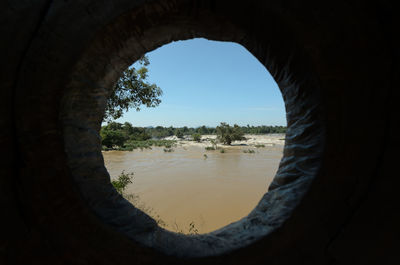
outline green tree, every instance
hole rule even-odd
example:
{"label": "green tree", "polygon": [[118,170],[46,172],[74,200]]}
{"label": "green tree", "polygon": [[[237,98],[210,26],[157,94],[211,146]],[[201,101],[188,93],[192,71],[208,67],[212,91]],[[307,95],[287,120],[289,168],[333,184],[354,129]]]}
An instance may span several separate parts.
{"label": "green tree", "polygon": [[199,142],[201,141],[201,135],[199,133],[196,133],[192,134],[192,137],[194,141]]}
{"label": "green tree", "polygon": [[204,125],[200,127],[199,127],[197,131],[198,131],[198,133],[202,134],[200,135],[208,134],[208,130],[206,126]]}
{"label": "green tree", "polygon": [[184,135],[182,130],[178,129],[177,131],[176,129],[176,134],[175,134],[177,137],[181,139],[181,137],[182,139]]}
{"label": "green tree", "polygon": [[229,145],[234,141],[238,140],[242,140],[246,139],[243,136],[244,134],[240,127],[236,124],[232,127],[228,124],[224,122],[221,122],[220,126],[216,126],[217,138],[218,140],[223,143]]}
{"label": "green tree", "polygon": [[115,146],[119,146],[119,147],[123,146],[125,141],[126,141],[126,135],[120,130],[114,130],[106,126],[101,129],[100,134],[102,141],[102,145],[107,146],[105,147],[111,148]]}
{"label": "green tree", "polygon": [[161,101],[160,97],[162,94],[162,90],[155,84],[150,84],[147,79],[148,77],[148,71],[147,67],[149,63],[148,57],[144,56],[138,61],[139,67],[136,69],[135,67],[131,67],[125,70],[115,85],[108,99],[105,113],[103,121],[111,121],[120,117],[130,108],[135,108],[138,112],[143,104],[147,107],[155,107],[159,105]]}

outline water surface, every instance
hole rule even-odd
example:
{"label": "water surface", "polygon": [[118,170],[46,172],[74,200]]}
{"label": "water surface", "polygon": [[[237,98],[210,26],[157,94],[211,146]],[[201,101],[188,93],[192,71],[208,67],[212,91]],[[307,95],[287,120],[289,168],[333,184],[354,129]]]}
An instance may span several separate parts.
{"label": "water surface", "polygon": [[[127,192],[139,196],[139,207],[150,209],[150,215],[158,215],[166,224],[168,230],[188,232],[190,227],[190,223],[194,224],[199,233],[206,233],[220,228],[245,216],[254,208],[268,188],[275,174],[282,155],[283,145],[276,145],[257,148],[246,146],[223,147],[226,152],[221,154],[218,150],[205,152],[204,147],[186,145],[175,147],[173,152],[167,153],[161,148],[154,147],[150,150],[135,150],[131,152],[119,151],[113,151],[103,152],[105,164],[113,180],[123,171],[134,172],[133,183],[129,185]],[[256,154],[242,152],[248,149],[255,150]]]}

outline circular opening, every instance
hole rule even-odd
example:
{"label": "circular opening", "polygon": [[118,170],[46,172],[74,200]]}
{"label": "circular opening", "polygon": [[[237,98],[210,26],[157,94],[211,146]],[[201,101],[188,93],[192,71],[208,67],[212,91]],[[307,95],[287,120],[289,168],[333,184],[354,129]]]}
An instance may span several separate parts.
{"label": "circular opening", "polygon": [[[284,224],[300,201],[318,170],[323,146],[323,127],[320,121],[319,87],[301,49],[295,46],[295,41],[287,43],[288,37],[282,38],[284,34],[291,34],[282,26],[275,28],[274,16],[257,16],[247,15],[255,19],[244,22],[235,19],[252,10],[245,10],[240,6],[234,6],[229,10],[206,6],[200,7],[195,17],[192,13],[191,9],[179,2],[163,9],[148,4],[145,9],[138,9],[119,17],[95,36],[79,58],[69,79],[67,90],[62,101],[60,120],[62,125],[68,166],[71,173],[89,207],[106,224],[123,233],[136,242],[170,255],[190,257],[203,257],[223,254],[248,245],[267,236]],[[237,42],[247,48],[271,73],[278,84],[284,99],[287,115],[288,127],[283,157],[276,175],[268,191],[250,214],[239,221],[207,234],[190,236],[173,233],[160,228],[152,218],[137,209],[119,195],[112,186],[101,153],[99,131],[108,91],[124,69],[143,54],[171,41],[189,39],[194,37],[202,37],[207,39]],[[270,28],[270,35],[266,38],[265,31]],[[142,12],[146,13],[145,19],[141,16]]]}
{"label": "circular opening", "polygon": [[[123,184],[125,190],[119,192],[137,208],[151,216],[162,227],[168,230],[188,234],[200,234],[210,232],[241,219],[251,212],[266,192],[277,170],[282,154],[286,121],[283,101],[278,86],[265,68],[243,47],[235,43],[210,41],[203,39],[195,39],[168,44],[150,53],[146,54],[150,63],[147,67],[149,76],[148,82],[160,85],[163,91],[161,104],[153,108],[131,109],[120,118],[111,123],[104,122],[102,128],[103,157],[114,185]],[[217,128],[222,121],[231,125],[238,124],[237,132],[242,132],[244,137],[229,144],[217,140]],[[134,174],[129,176],[133,182],[125,187],[126,174]],[[137,62],[134,69],[139,70],[143,65]],[[201,135],[197,142],[192,139],[195,134]]]}

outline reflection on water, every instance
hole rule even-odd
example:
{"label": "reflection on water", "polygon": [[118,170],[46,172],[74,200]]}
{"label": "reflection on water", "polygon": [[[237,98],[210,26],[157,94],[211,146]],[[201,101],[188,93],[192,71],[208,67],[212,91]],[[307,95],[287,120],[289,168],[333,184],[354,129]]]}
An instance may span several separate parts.
{"label": "reflection on water", "polygon": [[[122,170],[129,172],[134,172],[133,184],[128,187],[127,193],[132,193],[139,196],[141,202],[158,214],[163,221],[168,225],[166,228],[174,231],[178,230],[189,231],[189,223],[194,223],[200,233],[206,233],[222,227],[247,215],[256,205],[266,191],[275,174],[282,155],[283,145],[274,145],[276,146],[255,149],[255,154],[242,153],[244,149],[250,148],[237,146],[225,148],[226,152],[222,154],[218,151],[205,151],[203,147],[191,146],[181,146],[174,148],[174,152],[165,153],[162,148],[155,147],[151,150],[136,150],[132,152],[110,151],[103,153],[106,166],[112,178],[118,177]],[[208,154],[206,159],[203,155]]]}

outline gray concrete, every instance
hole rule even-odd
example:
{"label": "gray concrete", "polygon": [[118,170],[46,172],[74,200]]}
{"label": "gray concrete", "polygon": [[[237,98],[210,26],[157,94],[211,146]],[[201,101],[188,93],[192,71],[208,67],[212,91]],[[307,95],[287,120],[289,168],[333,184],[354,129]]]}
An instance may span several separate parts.
{"label": "gray concrete", "polygon": [[[395,34],[393,9],[382,2],[373,6],[358,2],[336,1],[334,6],[320,3],[300,3],[293,1],[126,1],[21,1],[1,3],[3,18],[1,47],[8,63],[2,71],[1,140],[5,157],[2,161],[0,202],[7,214],[2,220],[0,251],[0,264],[247,264],[397,264],[400,257],[396,249],[399,244],[397,178],[392,173],[396,167],[395,136],[393,126],[399,120],[394,114],[395,88],[399,82],[398,41]],[[279,85],[285,102],[289,129],[283,158],[273,184],[254,211],[240,221],[206,235],[185,236],[162,230],[152,219],[129,204],[113,190],[100,151],[100,139],[98,133],[108,91],[123,69],[144,53],[172,41],[195,37],[238,42],[248,49],[271,73]]]}

